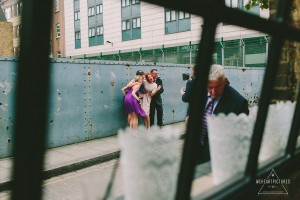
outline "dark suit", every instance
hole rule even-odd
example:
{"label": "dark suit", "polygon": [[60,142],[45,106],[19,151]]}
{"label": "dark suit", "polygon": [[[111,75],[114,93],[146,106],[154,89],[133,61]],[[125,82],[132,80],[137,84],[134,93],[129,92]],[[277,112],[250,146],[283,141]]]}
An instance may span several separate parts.
{"label": "dark suit", "polygon": [[[222,113],[226,114],[232,113],[239,114],[244,113],[248,115],[249,114],[248,103],[246,99],[235,90],[235,89],[228,85],[226,85],[222,94],[213,112],[213,114],[217,114]],[[206,162],[210,160],[210,157],[208,135],[206,135],[203,146],[201,146],[200,156],[198,158],[198,164]]]}
{"label": "dark suit", "polygon": [[[194,81],[194,79],[190,79],[192,80],[188,80],[186,84],[185,91],[185,92],[182,96],[182,98],[181,96],[183,102],[189,103],[191,99],[191,95],[192,85]],[[190,104],[188,107],[187,114],[188,116],[190,112],[189,108],[190,110]]]}
{"label": "dark suit", "polygon": [[155,81],[158,87],[160,84],[161,88],[152,98],[150,105],[150,125],[154,125],[154,123],[155,109],[157,112],[157,125],[162,126],[163,124],[163,115],[162,100],[161,95],[164,91],[163,84],[162,85],[162,80],[158,77]]}

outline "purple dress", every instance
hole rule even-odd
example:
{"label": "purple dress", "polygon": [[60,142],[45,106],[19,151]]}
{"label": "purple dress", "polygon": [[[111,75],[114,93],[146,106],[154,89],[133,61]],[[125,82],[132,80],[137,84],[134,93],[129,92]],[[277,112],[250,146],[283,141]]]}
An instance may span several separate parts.
{"label": "purple dress", "polygon": [[[139,116],[144,117],[146,117],[147,116],[145,112],[141,107],[141,106],[138,102],[134,97],[132,94],[133,89],[131,87],[127,92],[124,99],[124,105],[125,113],[128,114],[134,112]],[[139,92],[137,90],[136,95],[139,96]]]}

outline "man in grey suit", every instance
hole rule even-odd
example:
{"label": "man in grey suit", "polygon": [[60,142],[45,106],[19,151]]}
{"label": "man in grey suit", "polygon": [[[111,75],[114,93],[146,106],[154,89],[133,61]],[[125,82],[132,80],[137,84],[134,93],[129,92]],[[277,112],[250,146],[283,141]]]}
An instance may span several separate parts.
{"label": "man in grey suit", "polygon": [[234,113],[238,115],[242,113],[249,114],[248,103],[246,99],[233,88],[228,84],[228,81],[225,75],[224,68],[220,65],[212,65],[209,73],[208,82],[208,93],[206,106],[204,116],[202,123],[202,131],[200,137],[200,143],[201,147],[200,154],[198,158],[198,164],[206,162],[210,160],[209,143],[209,136],[207,132],[207,124],[206,117],[211,114],[216,114],[223,113],[225,114]]}

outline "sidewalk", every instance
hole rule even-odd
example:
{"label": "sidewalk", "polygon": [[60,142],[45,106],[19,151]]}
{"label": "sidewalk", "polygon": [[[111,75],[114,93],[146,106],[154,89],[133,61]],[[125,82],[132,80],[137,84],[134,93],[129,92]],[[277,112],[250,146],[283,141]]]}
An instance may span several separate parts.
{"label": "sidewalk", "polygon": [[[47,179],[67,173],[85,168],[94,165],[102,163],[110,160],[118,158],[120,153],[118,141],[116,136],[111,136],[109,137],[103,138],[64,146],[50,149],[46,151],[45,158],[45,168],[44,166],[45,179]],[[7,190],[11,187],[11,171],[13,167],[13,157],[8,158],[0,159],[0,192]],[[175,128],[179,128],[183,135],[185,132],[185,125],[183,121],[178,123],[170,124],[165,126],[171,126]]]}

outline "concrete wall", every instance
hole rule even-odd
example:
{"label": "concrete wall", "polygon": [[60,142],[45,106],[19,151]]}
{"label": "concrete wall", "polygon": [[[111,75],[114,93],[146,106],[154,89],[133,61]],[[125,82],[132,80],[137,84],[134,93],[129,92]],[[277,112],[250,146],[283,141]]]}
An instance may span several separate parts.
{"label": "concrete wall", "polygon": [[[47,148],[55,147],[84,141],[116,134],[119,129],[127,126],[127,117],[123,111],[123,96],[120,89],[127,84],[134,76],[135,72],[140,69],[148,72],[153,68],[153,64],[140,64],[134,63],[105,61],[107,62],[75,60],[56,60],[51,63],[51,67],[50,82],[51,82],[49,111],[48,116],[48,137]],[[0,158],[10,156],[12,152],[14,120],[14,98],[17,73],[15,60],[0,57],[0,86],[1,90],[0,97]],[[186,114],[187,104],[181,101],[181,97],[179,92],[181,87],[185,87],[186,82],[182,81],[182,73],[191,73],[191,70],[185,65],[157,64],[155,67],[158,71],[163,83],[165,90],[162,96],[164,113],[163,118],[165,124],[173,123],[184,120]],[[226,72],[230,81],[232,86],[234,87],[249,100],[250,105],[255,104],[258,100],[264,69],[256,69],[226,68]]]}

